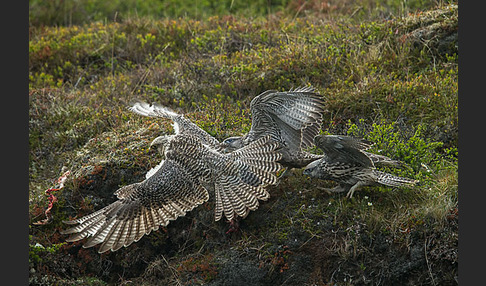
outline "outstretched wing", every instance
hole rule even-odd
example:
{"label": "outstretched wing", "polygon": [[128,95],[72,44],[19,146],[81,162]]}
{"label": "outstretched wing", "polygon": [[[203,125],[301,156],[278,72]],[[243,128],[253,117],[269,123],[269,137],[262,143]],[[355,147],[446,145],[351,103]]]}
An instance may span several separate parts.
{"label": "outstretched wing", "polygon": [[361,150],[365,150],[372,146],[370,142],[348,136],[334,135],[318,135],[313,139],[316,146],[324,151],[327,163],[334,163],[336,162],[352,164],[358,164],[364,167],[374,167],[372,160]]}
{"label": "outstretched wing", "polygon": [[159,117],[169,119],[174,122],[173,126],[176,134],[180,133],[193,135],[199,138],[203,143],[208,145],[214,148],[220,148],[220,142],[215,138],[195,124],[188,119],[186,119],[183,115],[176,113],[168,108],[155,103],[154,104],[150,104],[143,102],[137,101],[131,106],[127,108],[133,112],[143,116],[154,117]]}
{"label": "outstretched wing", "polygon": [[116,193],[118,200],[111,204],[95,212],[85,216],[65,223],[78,225],[61,232],[65,234],[73,234],[66,241],[77,241],[86,237],[90,237],[83,247],[91,247],[101,243],[100,253],[110,250],[115,251],[122,247],[137,241],[145,234],[149,234],[153,230],[157,230],[160,225],[165,226],[172,220],[184,215],[198,205],[208,200],[209,196],[207,190],[187,174],[176,162],[165,160],[143,181],[120,188]]}
{"label": "outstretched wing", "polygon": [[304,87],[284,92],[280,92],[273,90],[269,90],[264,92],[253,99],[250,104],[250,108],[252,116],[252,126],[248,136],[253,141],[264,136],[269,135],[274,139],[285,144],[290,148],[299,150],[313,145],[313,138],[318,134],[322,121],[322,114],[325,109],[324,100],[320,95],[316,94],[314,88],[310,87]]}

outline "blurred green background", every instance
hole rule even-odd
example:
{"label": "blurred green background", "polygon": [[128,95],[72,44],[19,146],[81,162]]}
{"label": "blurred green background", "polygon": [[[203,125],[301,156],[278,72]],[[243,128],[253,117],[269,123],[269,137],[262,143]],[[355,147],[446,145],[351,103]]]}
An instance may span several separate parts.
{"label": "blurred green background", "polygon": [[375,1],[371,0],[337,0],[333,1],[323,0],[256,0],[252,1],[234,0],[148,0],[144,1],[138,0],[115,0],[111,1],[97,0],[29,0],[29,15],[30,25],[61,25],[66,26],[83,24],[95,21],[109,22],[114,21],[119,21],[126,17],[146,17],[155,19],[166,18],[177,18],[204,19],[210,16],[221,15],[232,15],[248,17],[260,17],[280,13],[288,14],[292,16],[306,12],[328,13],[333,12],[354,12],[353,16],[360,14],[368,16],[378,13],[386,16],[410,13],[418,9],[423,10],[436,6],[441,1],[429,0],[412,0],[408,1],[400,0]]}

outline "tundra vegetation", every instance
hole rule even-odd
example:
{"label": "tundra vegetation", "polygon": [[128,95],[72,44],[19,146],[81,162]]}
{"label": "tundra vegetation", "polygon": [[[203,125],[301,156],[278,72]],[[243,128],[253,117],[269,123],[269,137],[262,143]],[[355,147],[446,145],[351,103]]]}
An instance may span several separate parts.
{"label": "tundra vegetation", "polygon": [[[458,7],[456,1],[399,0],[291,1],[254,1],[254,6],[242,1],[113,1],[87,0],[83,1],[29,0],[29,280],[32,285],[282,285],[457,285],[458,247]],[[272,197],[240,222],[239,231],[226,234],[229,225],[223,221],[214,222],[214,199],[127,247],[115,252],[99,254],[96,248],[82,248],[82,242],[66,243],[59,231],[67,227],[62,221],[89,213],[115,201],[113,193],[118,187],[142,180],[146,172],[160,162],[162,156],[148,146],[155,137],[173,132],[170,122],[153,118],[144,118],[128,111],[126,107],[136,99],[159,103],[185,115],[219,140],[247,132],[251,124],[249,104],[253,97],[268,89],[286,90],[312,84],[326,100],[327,110],[323,115],[322,134],[347,134],[375,142],[372,152],[403,161],[407,166],[400,169],[384,169],[390,173],[420,180],[419,186],[409,189],[395,189],[379,186],[365,187],[348,200],[344,194],[328,194],[321,188],[334,186],[332,182],[304,177],[301,170],[294,170],[268,191]],[[49,223],[40,225],[34,223],[44,219],[49,200],[45,193],[67,169],[71,171],[64,188],[56,192]]]}

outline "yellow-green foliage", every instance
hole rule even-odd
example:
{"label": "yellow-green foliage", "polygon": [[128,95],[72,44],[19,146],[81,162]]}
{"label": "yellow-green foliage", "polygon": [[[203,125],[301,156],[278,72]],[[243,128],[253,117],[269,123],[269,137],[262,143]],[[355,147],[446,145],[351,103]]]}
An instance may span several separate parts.
{"label": "yellow-green foliage", "polygon": [[[29,199],[31,220],[40,220],[48,201],[44,193],[60,175],[62,167],[81,168],[112,180],[104,192],[109,195],[118,186],[130,183],[160,161],[161,155],[148,147],[155,136],[174,132],[168,120],[142,117],[125,109],[135,99],[159,103],[183,114],[219,140],[248,132],[251,125],[250,100],[267,89],[285,90],[312,84],[326,100],[322,132],[357,136],[376,143],[371,151],[404,161],[408,165],[401,169],[384,169],[391,173],[421,180],[417,187],[409,189],[394,189],[377,186],[365,187],[349,201],[340,194],[327,194],[321,189],[334,183],[305,177],[298,171],[282,180],[278,186],[270,188],[271,198],[241,222],[241,232],[225,235],[225,223],[212,221],[212,201],[203,205],[155,233],[124,250],[97,257],[93,249],[78,250],[73,244],[57,247],[64,237],[51,238],[41,226],[31,229],[31,260],[40,272],[40,257],[49,257],[37,242],[53,252],[49,264],[59,257],[72,261],[75,278],[96,275],[102,261],[113,261],[112,272],[101,279],[108,281],[123,266],[121,281],[147,268],[145,275],[160,283],[161,276],[182,282],[210,282],[239,268],[232,265],[241,260],[258,277],[265,277],[273,285],[306,283],[293,281],[297,256],[310,252],[317,268],[306,271],[317,281],[330,284],[343,279],[380,276],[370,284],[394,284],[409,270],[397,269],[398,280],[389,280],[382,270],[395,264],[374,265],[374,261],[388,261],[403,254],[401,246],[410,249],[410,245],[423,248],[412,235],[436,236],[437,244],[451,250],[457,242],[457,186],[458,88],[457,5],[441,4],[426,12],[413,9],[434,7],[436,1],[372,1],[368,0],[326,1],[282,1],[279,13],[259,12],[252,16],[235,13],[215,13],[210,17],[145,17],[121,12],[114,23],[106,7],[119,5],[118,1],[98,5],[92,0],[100,14],[92,14],[95,8],[86,8],[87,16],[103,21],[93,22],[81,19],[75,4],[72,9],[73,25],[30,25],[29,30]],[[84,199],[67,203],[62,196],[53,211],[64,211],[79,215],[94,208],[97,199],[76,193],[76,183],[62,191]],[[52,10],[58,1],[30,1],[32,19],[42,6]],[[384,260],[369,247],[389,239],[397,244],[381,244],[392,255]],[[440,273],[455,273],[457,262],[452,254],[452,268],[439,268],[439,259],[434,260],[436,281]],[[56,232],[66,214],[56,213],[48,229]],[[120,171],[116,181],[106,173],[110,167]],[[38,18],[38,22],[60,23],[66,20]],[[242,1],[228,1],[241,8]],[[153,257],[153,249],[164,253]],[[64,254],[74,250],[76,257]],[[413,282],[424,282],[422,275]],[[153,274],[147,266],[154,264]],[[160,5],[152,8],[160,13]],[[238,258],[230,257],[230,249]],[[445,277],[446,285],[453,278]]]}
{"label": "yellow-green foliage", "polygon": [[[89,86],[93,91],[100,92],[99,87],[104,89],[100,97],[127,97],[134,93],[163,104],[174,102],[180,106],[201,101],[203,95],[210,96],[221,94],[236,100],[246,100],[267,89],[286,89],[310,83],[327,96],[330,113],[326,119],[341,122],[353,117],[367,117],[379,115],[393,120],[405,114],[410,121],[434,125],[446,132],[457,132],[457,48],[454,44],[454,34],[457,30],[457,6],[446,6],[439,14],[427,13],[431,18],[425,21],[422,14],[380,22],[372,21],[356,23],[352,20],[328,21],[313,17],[254,19],[215,16],[203,21],[183,19],[167,20],[128,19],[120,23],[101,24],[97,23],[70,27],[32,28],[29,46],[30,69],[29,74],[31,89],[45,88],[84,89]],[[421,42],[414,35],[421,31],[435,37],[426,44]],[[110,74],[113,86],[106,85],[105,81]],[[439,43],[436,37],[446,39]]]}
{"label": "yellow-green foliage", "polygon": [[419,180],[431,179],[434,174],[441,170],[457,164],[457,147],[444,148],[444,142],[434,141],[429,138],[425,137],[426,126],[422,125],[407,130],[395,123],[373,123],[370,128],[366,128],[363,118],[356,124],[351,124],[346,134],[365,139],[375,143],[370,151],[382,154],[401,161],[407,164],[407,168],[394,171],[399,175],[409,177],[413,177]]}

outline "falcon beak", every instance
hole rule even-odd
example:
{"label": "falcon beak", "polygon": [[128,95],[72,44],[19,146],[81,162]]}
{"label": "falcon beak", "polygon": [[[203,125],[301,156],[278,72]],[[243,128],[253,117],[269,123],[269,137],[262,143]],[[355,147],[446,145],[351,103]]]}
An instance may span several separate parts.
{"label": "falcon beak", "polygon": [[306,175],[310,176],[311,172],[311,170],[306,168],[306,169],[303,170],[303,174]]}

